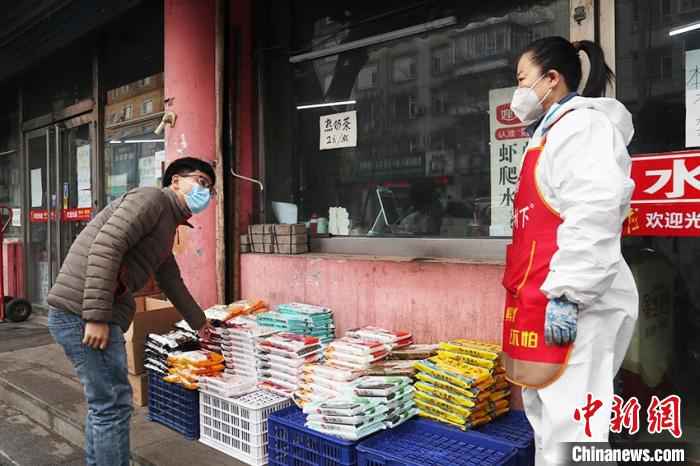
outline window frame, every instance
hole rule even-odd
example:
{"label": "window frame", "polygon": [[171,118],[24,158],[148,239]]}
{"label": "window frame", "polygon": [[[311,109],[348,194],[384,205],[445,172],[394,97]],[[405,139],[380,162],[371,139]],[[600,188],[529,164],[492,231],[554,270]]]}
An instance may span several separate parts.
{"label": "window frame", "polygon": [[[358,236],[314,237],[311,242],[311,252],[335,255],[393,257],[416,261],[435,259],[442,261],[456,260],[477,263],[490,263],[500,265],[504,264],[506,247],[511,241],[511,237],[466,237],[460,238],[438,237],[418,237],[414,238],[385,236],[378,237]],[[586,19],[578,23],[569,19],[569,40],[595,40],[595,24],[598,20],[595,14],[595,5],[584,0],[570,0],[569,5],[570,18],[577,7],[583,6],[587,11]],[[394,61],[414,54],[400,54],[392,57],[390,73],[382,71],[389,80],[397,85],[398,89],[393,95],[388,111],[395,112],[396,96],[406,92],[400,90],[404,84],[412,82],[419,78],[416,73],[410,79],[403,81],[394,81]],[[331,50],[323,50],[292,56],[288,59],[291,64],[316,60],[336,52]],[[458,66],[460,43],[453,43],[451,53],[451,66]],[[266,154],[264,150],[259,150],[258,155],[260,168],[265,166]],[[434,143],[430,139],[423,142],[427,150]],[[430,60],[429,72],[433,73],[432,54]],[[257,84],[259,88],[264,84],[258,79]],[[413,56],[415,64],[421,57]],[[266,177],[266,173],[261,172],[259,176]],[[606,7],[598,7],[603,11]],[[371,37],[364,40],[372,41]]]}

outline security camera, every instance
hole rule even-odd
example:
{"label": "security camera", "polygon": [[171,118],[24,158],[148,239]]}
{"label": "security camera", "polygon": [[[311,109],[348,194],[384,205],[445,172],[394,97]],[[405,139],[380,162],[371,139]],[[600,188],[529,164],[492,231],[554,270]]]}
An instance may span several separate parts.
{"label": "security camera", "polygon": [[163,133],[166,124],[169,124],[172,129],[175,125],[177,117],[175,113],[171,111],[164,112],[164,114],[160,123],[154,131],[155,134],[159,136]]}

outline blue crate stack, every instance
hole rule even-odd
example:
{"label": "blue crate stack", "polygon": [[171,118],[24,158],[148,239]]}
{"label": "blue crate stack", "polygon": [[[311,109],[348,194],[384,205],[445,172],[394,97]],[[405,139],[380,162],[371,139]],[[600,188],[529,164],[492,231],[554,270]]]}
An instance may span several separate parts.
{"label": "blue crate stack", "polygon": [[498,418],[492,422],[475,429],[476,432],[485,435],[494,440],[499,441],[512,446],[517,449],[517,466],[534,466],[535,447],[534,444],[534,432],[524,412],[522,411],[512,411],[507,414]]}
{"label": "blue crate stack", "polygon": [[299,408],[291,407],[272,414],[269,419],[268,432],[269,443],[268,448],[269,455],[268,462],[269,466],[357,466],[356,443],[320,433],[305,427],[305,416]]}
{"label": "blue crate stack", "polygon": [[149,370],[148,407],[148,419],[170,428],[180,433],[189,440],[197,440],[199,436],[200,425],[199,406],[199,390],[188,390],[179,385],[163,381],[161,375]]}
{"label": "blue crate stack", "polygon": [[394,429],[381,432],[357,445],[358,466],[516,466],[517,462],[515,449],[507,444],[493,440],[483,435],[466,432],[431,421],[421,419],[409,421]]}

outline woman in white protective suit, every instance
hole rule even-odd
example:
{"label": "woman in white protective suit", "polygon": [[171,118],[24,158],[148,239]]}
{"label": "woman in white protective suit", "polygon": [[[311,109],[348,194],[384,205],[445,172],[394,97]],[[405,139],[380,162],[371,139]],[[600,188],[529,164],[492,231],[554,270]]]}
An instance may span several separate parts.
{"label": "woman in white protective suit", "polygon": [[[620,367],[632,336],[638,308],[638,296],[632,274],[621,253],[622,224],[629,210],[634,184],[630,177],[631,160],[626,148],[633,135],[632,115],[615,99],[601,97],[612,75],[599,46],[588,41],[572,43],[562,37],[547,37],[531,43],[520,56],[517,66],[517,87],[510,108],[522,122],[529,125],[530,141],[523,159],[517,193],[514,201],[513,242],[508,248],[503,284],[507,291],[503,335],[504,359],[509,380],[522,386],[525,412],[535,431],[537,465],[568,464],[571,460],[561,442],[607,442],[613,397],[613,379]],[[589,419],[590,436],[585,432],[585,416],[574,419],[574,411],[587,405],[589,395],[603,403]],[[580,53],[585,53],[592,65],[581,97],[576,93],[582,78]]]}

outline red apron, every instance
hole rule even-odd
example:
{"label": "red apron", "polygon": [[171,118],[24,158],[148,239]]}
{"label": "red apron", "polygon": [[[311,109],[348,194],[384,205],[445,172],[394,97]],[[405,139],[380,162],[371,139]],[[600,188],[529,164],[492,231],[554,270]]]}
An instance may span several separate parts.
{"label": "red apron", "polygon": [[540,290],[550,270],[550,262],[557,249],[557,230],[563,221],[556,211],[544,200],[536,181],[536,170],[545,142],[544,138],[542,145],[528,150],[524,157],[517,192],[514,200],[513,223],[513,242],[507,248],[506,265],[503,281],[506,292],[503,333],[504,364],[510,381],[519,385],[534,388],[541,388],[554,382],[565,368],[572,345],[558,346],[545,345],[544,331],[545,313],[548,299]]}

